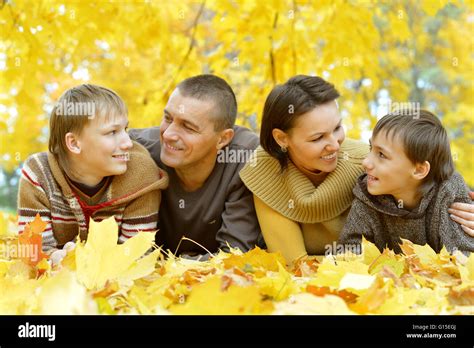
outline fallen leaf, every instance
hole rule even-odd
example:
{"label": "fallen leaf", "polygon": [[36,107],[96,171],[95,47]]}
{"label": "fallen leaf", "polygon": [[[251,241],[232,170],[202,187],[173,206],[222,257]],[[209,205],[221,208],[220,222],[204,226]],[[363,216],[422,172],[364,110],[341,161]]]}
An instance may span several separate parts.
{"label": "fallen leaf", "polygon": [[367,291],[357,299],[356,303],[349,305],[350,309],[358,313],[363,314],[369,313],[374,311],[382,305],[388,297],[388,291],[385,287],[385,284],[382,278],[376,277],[375,281]]}
{"label": "fallen leaf", "polygon": [[335,290],[331,289],[328,287],[319,287],[311,285],[306,286],[306,291],[316,296],[334,295],[340,297],[347,303],[354,303],[357,298],[359,296],[351,292],[344,290]]}
{"label": "fallen leaf", "polygon": [[286,261],[280,253],[269,253],[257,247],[242,255],[232,255],[225,259],[224,260],[224,268],[228,269],[232,267],[237,267],[244,270],[248,271],[253,272],[260,270],[271,271],[277,272],[279,269],[279,265],[285,265]]}
{"label": "fallen leaf", "polygon": [[108,280],[113,280],[130,281],[146,275],[154,271],[156,260],[159,255],[159,249],[140,259],[153,245],[155,233],[145,232],[139,233],[122,244],[117,244],[118,238],[118,227],[113,216],[98,223],[91,219],[89,227],[88,239],[86,243],[77,241],[75,250],[77,274],[79,281],[89,289],[99,289],[103,287]]}
{"label": "fallen leaf", "polygon": [[260,288],[261,293],[270,297],[277,301],[280,301],[295,293],[299,292],[299,287],[293,282],[291,274],[289,273],[279,264],[279,268],[278,273],[267,274],[266,277],[257,278],[256,282]]}
{"label": "fallen leaf", "polygon": [[232,285],[225,291],[221,291],[221,281],[220,277],[212,277],[204,283],[196,285],[191,292],[184,304],[174,305],[170,308],[171,312],[178,314],[209,315],[224,315],[247,314],[261,314],[270,313],[273,309],[273,304],[269,301],[262,301],[262,297],[257,286],[240,287]]}
{"label": "fallen leaf", "polygon": [[40,214],[36,214],[35,219],[31,222],[26,225],[23,232],[18,237],[18,241],[16,245],[15,244],[11,245],[11,248],[17,247],[16,253],[18,258],[22,260],[26,263],[32,266],[36,266],[43,259],[47,258],[47,255],[43,253],[42,248],[42,233],[46,227],[47,223],[41,220]]}
{"label": "fallen leaf", "polygon": [[350,310],[344,301],[341,297],[331,295],[319,296],[315,296],[308,293],[299,293],[301,294],[294,295],[290,298],[284,301],[276,303],[274,314],[281,315],[350,315],[357,314]]}

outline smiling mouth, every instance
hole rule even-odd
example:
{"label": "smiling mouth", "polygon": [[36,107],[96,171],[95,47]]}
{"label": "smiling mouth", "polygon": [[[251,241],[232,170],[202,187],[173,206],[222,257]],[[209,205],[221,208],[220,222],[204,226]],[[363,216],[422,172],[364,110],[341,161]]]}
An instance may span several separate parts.
{"label": "smiling mouth", "polygon": [[169,145],[171,144],[165,143],[165,147],[170,150],[173,151],[180,151],[183,149],[176,147]]}
{"label": "smiling mouth", "polygon": [[372,183],[378,181],[379,179],[371,175],[367,174],[367,179],[369,183]]}
{"label": "smiling mouth", "polygon": [[129,161],[130,159],[130,157],[129,153],[124,153],[126,154],[113,155],[112,157],[116,158],[123,161]]}
{"label": "smiling mouth", "polygon": [[335,159],[337,155],[337,152],[335,152],[331,154],[326,156],[322,156],[321,159],[328,161],[331,161]]}

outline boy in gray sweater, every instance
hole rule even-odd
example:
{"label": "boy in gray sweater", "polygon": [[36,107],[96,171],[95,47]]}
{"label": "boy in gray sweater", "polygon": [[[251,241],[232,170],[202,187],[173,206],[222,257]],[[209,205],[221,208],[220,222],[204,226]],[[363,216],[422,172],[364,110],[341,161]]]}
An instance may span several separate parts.
{"label": "boy in gray sweater", "polygon": [[400,254],[400,237],[421,245],[428,244],[438,253],[444,245],[450,253],[457,249],[467,254],[474,251],[474,238],[466,235],[458,224],[449,218],[448,207],[454,202],[470,203],[469,191],[462,177],[455,171],[446,131],[437,117],[428,111],[420,110],[417,114],[387,115],[378,121],[373,132],[371,142],[371,151],[363,162],[366,172],[359,179],[353,191],[355,196],[348,218],[339,239],[339,243],[344,245],[344,249],[357,250],[363,236],[377,246],[382,251],[386,246]]}

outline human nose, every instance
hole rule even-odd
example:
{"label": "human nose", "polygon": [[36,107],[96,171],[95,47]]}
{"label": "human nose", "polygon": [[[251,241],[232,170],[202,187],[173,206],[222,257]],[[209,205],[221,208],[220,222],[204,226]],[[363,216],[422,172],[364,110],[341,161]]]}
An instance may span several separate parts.
{"label": "human nose", "polygon": [[339,150],[340,149],[340,145],[338,139],[338,138],[333,135],[332,134],[330,141],[329,139],[329,143],[326,147],[328,152],[335,152]]}
{"label": "human nose", "polygon": [[168,140],[174,141],[178,140],[178,136],[176,128],[177,127],[173,124],[175,123],[171,123],[167,125],[161,125],[163,139]]}
{"label": "human nose", "polygon": [[121,137],[120,148],[123,150],[128,150],[132,148],[133,147],[133,143],[128,133],[126,132],[123,133],[125,134]]}
{"label": "human nose", "polygon": [[371,156],[370,153],[369,153],[366,158],[362,161],[362,164],[366,171],[373,169],[373,165],[370,156]]}

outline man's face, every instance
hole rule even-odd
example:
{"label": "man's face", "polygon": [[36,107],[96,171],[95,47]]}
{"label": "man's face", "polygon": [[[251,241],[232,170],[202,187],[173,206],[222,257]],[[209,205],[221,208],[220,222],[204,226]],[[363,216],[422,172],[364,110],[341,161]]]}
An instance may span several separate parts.
{"label": "man's face", "polygon": [[371,150],[367,157],[363,160],[363,165],[368,175],[367,180],[369,194],[376,195],[389,194],[395,197],[400,197],[403,193],[414,189],[418,186],[419,182],[412,177],[415,170],[415,165],[409,160],[404,151],[403,145],[399,137],[387,137],[386,132],[382,131],[376,137],[371,139]]}
{"label": "man's face", "polygon": [[109,117],[101,116],[97,116],[86,125],[77,139],[79,145],[81,150],[76,159],[76,163],[80,163],[81,170],[86,172],[90,175],[98,178],[102,178],[107,176],[123,174],[127,169],[127,163],[129,159],[129,150],[134,146],[127,132],[128,120],[127,115],[112,115]]}
{"label": "man's face", "polygon": [[175,169],[186,169],[191,168],[217,155],[217,146],[220,137],[219,132],[214,131],[214,123],[215,105],[213,101],[200,100],[190,97],[186,97],[181,95],[178,88],[172,94],[165,108],[162,122],[160,127],[161,159],[164,164]]}

